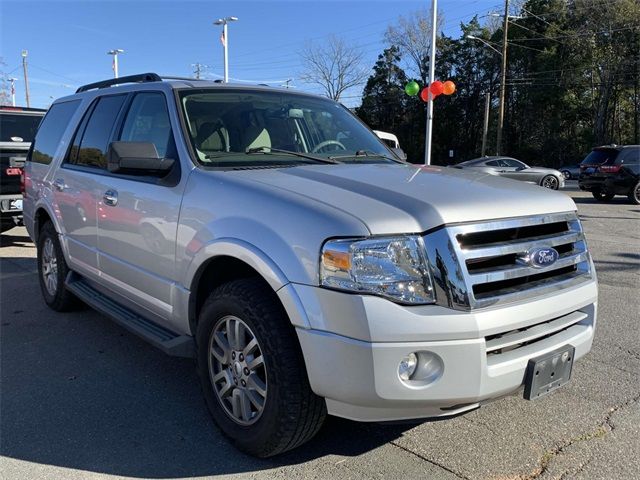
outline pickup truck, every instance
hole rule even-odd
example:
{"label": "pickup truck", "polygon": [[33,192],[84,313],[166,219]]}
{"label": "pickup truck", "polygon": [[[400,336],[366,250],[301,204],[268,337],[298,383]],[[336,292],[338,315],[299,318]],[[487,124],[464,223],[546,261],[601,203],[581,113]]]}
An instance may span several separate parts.
{"label": "pickup truck", "polygon": [[44,115],[46,110],[31,108],[0,106],[0,233],[22,223],[22,202],[21,179],[25,160],[39,123]]}
{"label": "pickup truck", "polygon": [[241,450],[260,457],[276,455],[305,443],[319,430],[327,414],[365,422],[416,420],[463,414],[506,395],[521,392],[525,400],[541,399],[569,381],[574,363],[590,351],[596,323],[597,278],[574,202],[565,194],[480,173],[403,162],[344,106],[325,98],[285,89],[166,78],[149,73],[83,85],[76,94],[55,101],[40,126],[26,165],[25,225],[37,246],[38,273],[44,302],[56,311],[69,310],[82,301],[169,354],[194,358],[206,405],[220,430]]}

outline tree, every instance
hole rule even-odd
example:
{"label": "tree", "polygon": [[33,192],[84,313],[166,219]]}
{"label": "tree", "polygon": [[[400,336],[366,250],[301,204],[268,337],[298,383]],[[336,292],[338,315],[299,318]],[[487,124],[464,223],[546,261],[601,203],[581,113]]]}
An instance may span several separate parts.
{"label": "tree", "polygon": [[309,42],[301,53],[305,71],[301,77],[303,81],[318,85],[323,89],[326,96],[338,102],[345,91],[364,83],[368,74],[362,67],[363,54],[357,47],[348,45],[342,38],[331,35],[325,43],[320,45]]}
{"label": "tree", "polygon": [[6,64],[1,56],[0,59],[0,105],[11,105],[10,85],[5,72],[4,71]]}

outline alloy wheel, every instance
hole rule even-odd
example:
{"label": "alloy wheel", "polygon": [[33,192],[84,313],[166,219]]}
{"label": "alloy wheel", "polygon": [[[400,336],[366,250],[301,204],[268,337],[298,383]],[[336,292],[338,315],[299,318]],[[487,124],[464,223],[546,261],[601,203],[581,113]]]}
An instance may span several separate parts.
{"label": "alloy wheel", "polygon": [[50,295],[55,296],[57,291],[58,275],[57,259],[53,242],[51,238],[46,238],[42,250],[42,275],[46,289]]}
{"label": "alloy wheel", "polygon": [[543,187],[551,189],[555,189],[554,190],[558,188],[558,179],[554,176],[550,175],[543,179]]}
{"label": "alloy wheel", "polygon": [[255,335],[246,323],[238,317],[229,315],[222,318],[216,323],[210,335],[208,349],[208,358],[209,376],[214,392],[229,418],[238,424],[246,426],[255,423],[263,413],[267,396],[267,374],[261,348]]}

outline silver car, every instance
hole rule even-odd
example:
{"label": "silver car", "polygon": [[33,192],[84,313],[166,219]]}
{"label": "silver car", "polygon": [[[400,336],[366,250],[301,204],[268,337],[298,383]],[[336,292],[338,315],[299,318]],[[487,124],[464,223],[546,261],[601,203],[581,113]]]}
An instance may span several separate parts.
{"label": "silver car", "polygon": [[44,302],[55,311],[71,310],[79,299],[169,354],[194,358],[206,405],[219,428],[240,450],[265,458],[301,445],[317,432],[328,414],[365,422],[389,421],[458,415],[522,388],[524,398],[532,400],[549,394],[570,380],[572,365],[590,351],[596,325],[597,281],[574,201],[567,195],[481,173],[402,162],[345,107],[328,99],[283,89],[179,79],[164,79],[153,73],[94,82],[53,103],[39,128],[25,166],[24,222],[37,247],[39,279]]}
{"label": "silver car", "polygon": [[454,166],[455,168],[468,169],[485,172],[490,174],[536,184],[550,189],[557,190],[564,185],[565,178],[561,172],[554,169],[542,167],[531,167],[519,160],[510,157],[496,156],[488,156],[463,162]]}

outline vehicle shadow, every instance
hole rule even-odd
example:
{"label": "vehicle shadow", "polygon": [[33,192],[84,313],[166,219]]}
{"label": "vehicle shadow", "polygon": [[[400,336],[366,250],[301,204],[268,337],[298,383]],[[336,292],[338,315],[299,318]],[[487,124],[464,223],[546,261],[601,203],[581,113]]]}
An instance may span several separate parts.
{"label": "vehicle shadow", "polygon": [[22,229],[15,229],[15,228],[0,234],[0,247],[10,246],[27,247],[35,247],[28,235],[21,234],[25,231]]}
{"label": "vehicle shadow", "polygon": [[[273,459],[256,459],[240,453],[219,432],[210,418],[202,399],[192,360],[170,358],[91,310],[60,314],[49,310],[40,298],[36,274],[7,274],[8,259],[0,259],[0,317],[0,391],[2,402],[0,413],[0,455],[25,461],[117,476],[148,478],[193,477],[259,471],[316,460],[328,455],[357,456],[398,438],[413,425],[363,424],[331,418],[315,439],[298,449]],[[14,262],[33,272],[34,258],[16,258]]]}
{"label": "vehicle shadow", "polygon": [[623,204],[630,205],[630,204],[627,198],[622,196],[617,196],[612,199],[608,201],[599,201],[592,197],[573,197],[574,202],[577,204],[598,204],[603,205],[612,204],[621,205]]}

